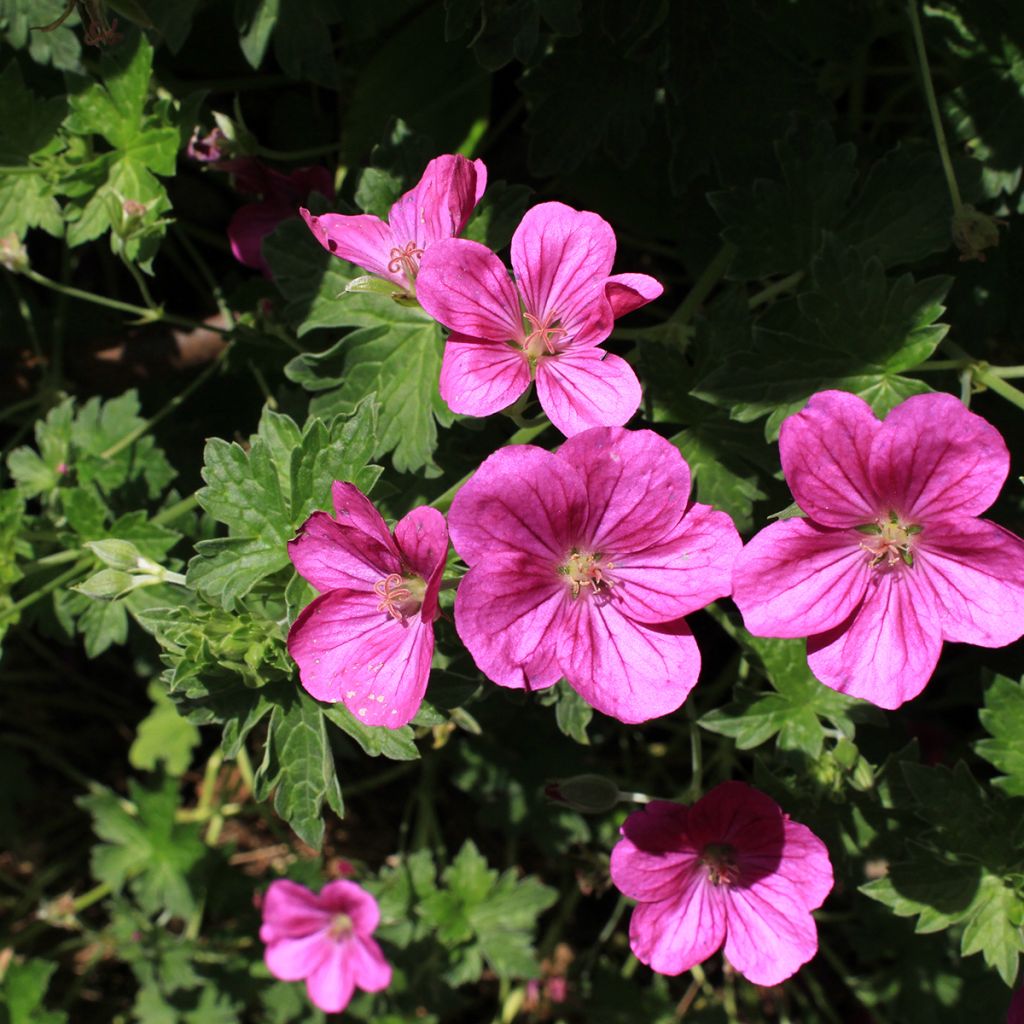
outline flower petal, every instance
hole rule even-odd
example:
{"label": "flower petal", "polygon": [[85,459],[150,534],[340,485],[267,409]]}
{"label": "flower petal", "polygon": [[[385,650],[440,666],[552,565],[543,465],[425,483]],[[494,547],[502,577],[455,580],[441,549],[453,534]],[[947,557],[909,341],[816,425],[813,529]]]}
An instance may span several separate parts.
{"label": "flower petal", "polygon": [[265,942],[270,942],[283,938],[301,937],[325,928],[329,922],[329,916],[320,903],[320,898],[306,887],[288,879],[279,879],[271,882],[264,896],[262,906],[263,922],[260,931],[260,937]]}
{"label": "flower petal", "polygon": [[419,709],[427,684],[434,643],[432,626],[418,616],[399,622],[380,610],[377,594],[338,589],[315,599],[297,618],[288,635],[288,651],[299,666],[302,685],[317,700],[341,702],[365,724],[397,728],[408,723]]}
{"label": "flower petal", "polygon": [[607,337],[613,325],[612,309],[605,297],[603,284],[610,272],[615,254],[616,242],[611,226],[595,213],[578,211],[557,201],[537,204],[527,211],[511,240],[512,264],[526,310],[548,324],[557,319],[570,335],[588,343],[595,343]]}
{"label": "flower petal", "polygon": [[459,584],[455,606],[455,627],[480,670],[495,683],[510,688],[540,689],[555,684],[563,675],[556,658],[557,637],[563,628],[568,589],[551,564],[517,554],[499,552],[471,569]]}
{"label": "flower petal", "polygon": [[[482,193],[478,176],[478,169],[484,167],[480,161],[472,162],[460,155],[443,155],[430,160],[419,182],[395,202],[390,209],[388,221],[396,242],[400,248],[411,242],[422,249],[441,239],[450,238],[460,234]],[[483,184],[486,184],[486,170],[483,171]]]}
{"label": "flower petal", "polygon": [[270,202],[260,202],[244,205],[235,212],[229,222],[227,233],[232,253],[239,262],[246,266],[269,274],[269,269],[262,255],[262,244],[265,237],[273,231],[281,221],[292,215],[292,210]]}
{"label": "flower petal", "polygon": [[537,393],[542,407],[555,426],[569,438],[593,426],[620,426],[629,420],[639,407],[642,396],[641,386],[632,367],[621,358],[598,348],[570,348],[553,357],[543,358],[538,362],[536,373]]}
{"label": "flower petal", "polygon": [[503,551],[518,551],[542,560],[554,572],[565,559],[585,520],[588,499],[579,474],[558,456],[535,446],[517,445],[501,449],[488,457],[455,496],[448,516],[449,528],[454,547],[470,567]]}
{"label": "flower petal", "polygon": [[319,897],[321,903],[331,915],[342,913],[346,915],[352,920],[355,932],[361,935],[370,935],[377,927],[380,920],[380,913],[377,901],[373,896],[358,884],[349,880],[339,879],[327,883],[321,890]]}
{"label": "flower petal", "polygon": [[623,837],[613,849],[611,857],[611,875],[613,883],[625,896],[642,901],[650,902],[674,897],[684,885],[696,862],[698,851],[692,847],[687,836],[687,807],[666,801],[652,801],[642,809],[630,815],[621,828]]}
{"label": "flower petal", "polygon": [[883,510],[868,470],[873,446],[882,426],[866,402],[854,395],[837,391],[827,391],[813,395],[803,410],[783,421],[780,433],[780,455],[785,477],[798,505],[813,520],[827,526],[848,527],[873,522]]}
{"label": "flower petal", "polygon": [[380,513],[366,495],[361,492],[354,484],[342,481],[335,481],[332,485],[332,502],[335,510],[336,520],[341,526],[349,526],[360,531],[391,551],[398,557],[398,551],[393,539]]}
{"label": "flower petal", "polygon": [[370,937],[355,937],[349,945],[349,957],[355,982],[358,988],[367,992],[376,992],[384,990],[390,985],[392,978],[392,968],[385,958],[377,942]]}
{"label": "flower petal", "polygon": [[644,274],[628,273],[611,276],[605,281],[605,293],[616,319],[658,298],[664,291],[662,284],[652,277]]}
{"label": "flower petal", "polygon": [[912,522],[924,523],[980,515],[995,501],[1008,473],[1009,453],[1000,433],[981,417],[968,411],[958,399],[949,394],[934,393],[913,396],[894,408],[886,418],[871,457],[871,475],[878,492],[890,506]]}
{"label": "flower petal", "polygon": [[875,572],[862,603],[849,619],[827,632],[808,638],[808,663],[815,676],[831,688],[855,697],[861,697],[885,709],[893,709],[921,693],[935,669],[942,643],[942,623],[930,588],[923,584],[915,570],[902,571],[898,566],[895,571]]}
{"label": "flower petal", "polygon": [[423,255],[416,283],[417,299],[430,316],[451,330],[473,338],[499,342],[525,340],[520,309],[519,296],[504,266],[495,254],[480,243],[462,239],[444,239],[433,244]]}
{"label": "flower petal", "polygon": [[625,723],[639,723],[670,713],[682,704],[697,681],[700,667],[700,654],[695,640],[685,621],[648,625],[634,622],[620,613],[613,604],[588,595],[571,602],[564,626],[557,638],[558,660],[570,685],[594,708]]}
{"label": "flower petal", "polygon": [[391,573],[400,571],[400,563],[393,551],[362,531],[341,525],[324,512],[314,512],[301,528],[297,537],[288,544],[289,555],[297,571],[321,592],[342,588],[349,589],[372,589],[375,582]]}
{"label": "flower petal", "polygon": [[714,787],[691,807],[688,825],[692,841],[698,849],[710,843],[727,843],[736,849],[738,857],[743,858],[750,850],[773,857],[772,871],[778,865],[784,845],[784,817],[780,806],[766,794],[742,782],[728,781]]}
{"label": "flower petal", "polygon": [[640,904],[634,909],[629,928],[630,946],[637,958],[657,972],[668,975],[678,975],[710,957],[721,945],[726,936],[726,914],[721,890],[709,884],[703,872],[693,871],[675,898]]}
{"label": "flower petal", "polygon": [[352,965],[350,961],[351,941],[331,941],[328,954],[307,977],[307,990],[312,1003],[325,1013],[338,1013],[348,1005],[354,993],[355,981]]}
{"label": "flower petal", "polygon": [[859,547],[860,535],[852,531],[831,529],[797,517],[771,524],[756,535],[736,557],[733,574],[733,599],[741,611],[746,629],[756,636],[803,637],[824,632],[843,623],[860,604],[872,574],[867,554]]}
{"label": "flower petal", "polygon": [[330,954],[333,942],[328,933],[326,920],[323,927],[318,931],[292,938],[284,938],[273,940],[263,940],[267,943],[264,954],[264,960],[271,974],[280,981],[295,981],[308,978]]}
{"label": "flower petal", "polygon": [[566,440],[557,453],[564,474],[573,471],[586,483],[588,495],[588,516],[581,540],[616,560],[629,552],[642,551],[677,533],[686,511],[691,479],[688,466],[675,446],[650,430],[631,430],[609,427],[589,430]]}
{"label": "flower petal", "polygon": [[642,551],[615,556],[614,565],[609,574],[614,580],[612,596],[621,611],[634,620],[644,622],[663,622],[690,614],[731,593],[733,564],[743,545],[730,516],[709,506],[696,504],[690,507],[673,535]]}
{"label": "flower petal", "polygon": [[834,887],[834,876],[826,845],[808,828],[802,824],[791,820],[787,816],[784,823],[785,834],[783,856],[776,873],[789,881],[795,894],[800,898],[809,911],[819,908]]}
{"label": "flower petal", "polygon": [[399,288],[408,289],[409,283],[402,272],[389,270],[389,265],[392,261],[391,252],[396,246],[390,227],[375,216],[330,214],[312,215],[306,208],[300,208],[299,212],[320,244],[332,254],[357,265],[372,274],[394,282]]}
{"label": "flower petal", "polygon": [[915,572],[920,572],[923,584],[932,589],[942,625],[942,635],[945,640],[968,643],[988,647],[999,647],[1017,640],[1024,632],[1024,541],[998,525],[985,520],[965,519],[960,521],[930,524],[919,536],[915,550]]}
{"label": "flower petal", "polygon": [[446,341],[440,377],[440,394],[454,412],[482,417],[506,408],[518,399],[529,387],[531,379],[529,365],[523,352],[504,342],[485,341],[452,332]]}
{"label": "flower petal", "polygon": [[437,616],[437,598],[448,552],[448,533],[445,518],[438,510],[425,506],[420,506],[409,512],[395,527],[395,539],[405,563],[427,583],[422,608],[421,617],[425,623],[432,623]]}

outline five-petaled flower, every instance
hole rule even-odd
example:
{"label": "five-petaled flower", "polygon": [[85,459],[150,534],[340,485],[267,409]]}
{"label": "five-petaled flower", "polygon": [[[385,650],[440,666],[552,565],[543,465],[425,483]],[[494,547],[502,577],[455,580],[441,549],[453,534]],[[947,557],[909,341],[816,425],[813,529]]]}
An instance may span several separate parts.
{"label": "five-petaled flower", "polygon": [[485,166],[481,160],[471,161],[458,155],[442,155],[430,161],[417,185],[398,199],[390,209],[387,223],[372,215],[311,214],[304,207],[300,212],[320,244],[333,254],[395,284],[401,295],[415,295],[420,261],[426,251],[437,242],[460,234],[485,190],[487,178]]}
{"label": "five-petaled flower", "polygon": [[347,1006],[357,988],[369,992],[380,992],[390,984],[392,972],[372,934],[378,926],[380,915],[376,900],[355,882],[341,880],[330,882],[318,894],[291,880],[276,880],[270,884],[262,903],[261,940],[266,944],[265,961],[272,975],[282,981],[305,980],[310,1000],[321,1010],[328,1013],[338,1013]]}
{"label": "five-petaled flower", "polygon": [[529,209],[512,238],[511,253],[515,285],[496,255],[478,242],[456,239],[437,243],[423,259],[416,292],[423,309],[451,331],[445,348],[440,379],[440,393],[453,411],[481,417],[506,408],[522,397],[535,377],[540,404],[554,425],[568,437],[595,425],[621,426],[637,411],[641,397],[640,383],[628,362],[598,347],[610,335],[615,318],[656,298],[663,291],[660,283],[645,274],[610,275],[617,244],[611,226],[595,213],[577,211],[559,202],[547,202]]}
{"label": "five-petaled flower", "polygon": [[729,516],[702,504],[688,505],[690,473],[677,448],[653,432],[600,426],[576,435],[554,453],[532,446],[510,446],[490,456],[456,495],[448,517],[453,544],[470,569],[459,585],[455,608],[456,629],[483,673],[502,687],[534,689],[549,687],[563,677],[595,708],[628,723],[642,722],[678,709],[697,680],[701,658],[695,640],[682,617],[729,593],[731,567],[741,542]]}
{"label": "five-petaled flower", "polygon": [[806,827],[789,819],[774,800],[741,782],[726,782],[713,789],[691,806],[656,800],[628,817],[621,830],[623,837],[611,853],[612,882],[625,895],[638,901],[630,922],[630,945],[637,958],[661,974],[676,975],[707,959],[724,943],[724,958],[754,985],[778,985],[817,953],[817,931],[811,912],[822,904],[834,882],[826,846]]}
{"label": "five-petaled flower", "polygon": [[783,422],[780,438],[781,465],[797,503],[807,516],[773,523],[754,537],[736,561],[733,596],[751,634],[776,637],[807,637],[809,668],[829,687],[892,709],[920,693],[934,671],[943,640],[998,648],[1024,634],[1024,542],[1001,527],[976,517],[994,502],[1010,465],[1006,446],[996,429],[946,393],[909,397],[880,423],[866,403],[850,394],[832,391],[814,394],[804,410]]}
{"label": "five-petaled flower", "polygon": [[322,592],[298,616],[288,635],[288,649],[299,666],[302,686],[319,701],[342,702],[365,724],[397,728],[409,722],[417,713],[427,685],[434,645],[433,623],[438,614],[438,596],[449,540],[443,514],[429,507],[417,507],[398,522],[392,536],[377,510],[353,484],[334,482],[333,495],[336,517],[316,511],[303,525],[296,539],[289,543],[289,554],[298,572]]}

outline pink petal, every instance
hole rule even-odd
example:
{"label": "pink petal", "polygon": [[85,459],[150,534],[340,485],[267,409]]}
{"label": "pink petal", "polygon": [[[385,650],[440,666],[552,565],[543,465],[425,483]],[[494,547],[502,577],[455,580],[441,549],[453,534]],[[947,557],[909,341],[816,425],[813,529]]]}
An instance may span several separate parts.
{"label": "pink petal", "polygon": [[690,470],[676,447],[652,431],[609,427],[589,430],[567,440],[557,452],[563,473],[575,472],[587,483],[589,511],[582,538],[595,549],[617,559],[627,553],[642,551],[679,533],[690,491]]}
{"label": "pink petal", "polygon": [[336,519],[340,525],[353,528],[360,531],[398,556],[398,551],[393,539],[382,517],[373,504],[354,484],[336,480],[332,485],[332,501],[335,511]]}
{"label": "pink petal", "polygon": [[265,893],[262,906],[263,921],[260,932],[261,939],[266,943],[279,939],[301,937],[325,928],[329,922],[328,914],[321,905],[319,897],[306,887],[287,879],[279,879],[272,882]]}
{"label": "pink petal", "polygon": [[318,968],[320,964],[330,956],[331,948],[334,944],[327,930],[329,922],[325,922],[321,930],[294,938],[286,938],[268,941],[264,954],[264,960],[271,974],[280,981],[296,981],[306,978]]}
{"label": "pink petal", "polygon": [[281,221],[291,215],[291,211],[276,203],[250,203],[237,210],[229,222],[227,232],[232,254],[243,265],[266,272],[268,268],[262,254],[262,245],[264,238],[274,230]]}
{"label": "pink petal", "polygon": [[636,623],[619,613],[613,604],[587,594],[571,602],[565,624],[558,637],[558,660],[570,685],[594,708],[625,723],[638,723],[668,714],[680,706],[696,683],[700,668],[700,653],[691,632],[683,620],[655,625]]}
{"label": "pink petal", "polygon": [[345,914],[352,920],[355,932],[360,935],[370,935],[378,926],[380,919],[379,907],[375,898],[358,884],[348,880],[341,879],[329,882],[322,889],[319,895],[320,902],[332,916],[341,913]]}
{"label": "pink petal", "polygon": [[427,684],[433,650],[433,628],[418,616],[399,622],[378,608],[380,600],[377,594],[338,589],[315,599],[297,618],[288,635],[289,652],[299,666],[302,685],[315,699],[342,703],[365,724],[397,728],[408,723],[419,709]]}
{"label": "pink petal", "polygon": [[765,986],[777,985],[792,975],[816,954],[818,946],[816,926],[813,918],[789,882],[776,876],[771,876],[749,887],[740,885],[729,888],[727,895],[727,935],[724,952],[726,958],[738,972],[754,984]]}
{"label": "pink petal", "polygon": [[847,527],[873,522],[883,510],[868,471],[872,450],[882,426],[866,402],[852,394],[836,391],[827,391],[813,395],[803,410],[783,421],[780,433],[780,454],[785,477],[798,505],[814,521],[828,526]]}
{"label": "pink petal", "polygon": [[593,344],[607,337],[613,325],[611,308],[604,296],[603,283],[610,273],[616,249],[615,236],[609,224],[595,213],[577,211],[562,203],[547,201],[529,209],[513,235],[511,246],[512,264],[526,310],[548,324],[557,319],[571,336]]}
{"label": "pink petal", "polygon": [[942,639],[988,647],[1000,647],[1017,640],[1024,632],[1024,541],[997,525],[985,520],[965,519],[960,521],[929,524],[916,540],[914,572],[921,575],[923,585],[931,588],[942,625]]}
{"label": "pink petal", "polygon": [[451,330],[473,338],[498,342],[523,341],[525,337],[520,310],[519,296],[504,266],[493,252],[477,242],[461,239],[444,239],[433,244],[423,255],[416,283],[417,299],[429,315]]}
{"label": "pink petal", "polygon": [[327,199],[333,200],[335,193],[332,174],[329,169],[321,165],[314,165],[296,169],[287,175],[288,187],[287,193],[282,190],[282,198],[290,203],[301,202],[312,193],[318,193]]}
{"label": "pink petal", "polygon": [[663,622],[690,614],[731,593],[733,564],[743,545],[732,521],[725,513],[704,505],[692,505],[673,536],[642,551],[614,556],[612,573],[615,583],[610,594],[621,612],[634,620],[645,622]]}
{"label": "pink petal", "polygon": [[523,352],[504,342],[483,341],[454,332],[449,335],[445,348],[440,377],[440,394],[454,412],[476,416],[486,416],[505,408],[517,400],[529,387],[531,378],[529,364]]}
{"label": "pink petal", "polygon": [[532,690],[553,686],[564,674],[555,656],[558,635],[563,630],[568,588],[551,565],[530,557],[498,551],[483,564],[473,567],[460,583],[456,596],[455,623],[459,635],[480,670],[495,683],[506,687]]}
{"label": "pink petal", "polygon": [[892,410],[884,422],[871,457],[871,476],[879,493],[890,507],[912,522],[923,523],[980,515],[995,501],[1010,469],[1008,450],[999,432],[982,418],[968,411],[959,400],[950,394],[930,393],[911,397]]}
{"label": "pink petal", "polygon": [[746,629],[756,636],[803,637],[824,632],[843,623],[860,604],[872,575],[867,553],[858,546],[863,538],[856,532],[822,527],[799,517],[772,523],[756,535],[737,556],[733,573],[733,599],[741,611]]}
{"label": "pink petal", "polygon": [[1008,1014],[1006,1024],[1024,1024],[1024,987],[1018,987],[1013,996],[1008,1010]]}
{"label": "pink petal", "polygon": [[312,215],[306,208],[300,208],[299,212],[320,244],[332,254],[357,265],[372,274],[394,282],[399,288],[408,289],[409,282],[401,271],[391,271],[389,265],[393,259],[391,252],[396,247],[392,232],[388,225],[376,217],[369,215],[346,215],[334,214]]}
{"label": "pink petal", "polygon": [[362,531],[341,525],[324,512],[314,512],[301,528],[297,537],[288,544],[289,555],[297,571],[321,592],[340,588],[353,589],[371,589],[376,581],[392,573],[400,571],[400,563],[393,551]]}
{"label": "pink petal", "polygon": [[663,292],[663,286],[654,278],[644,274],[630,273],[615,275],[607,279],[605,285],[606,297],[611,306],[613,314],[616,319],[658,298]]}
{"label": "pink petal", "polygon": [[405,561],[413,571],[427,582],[421,613],[424,623],[432,623],[437,615],[437,598],[448,553],[448,532],[444,515],[437,510],[426,506],[421,506],[412,510],[395,527],[395,539]]}
{"label": "pink petal", "polygon": [[377,942],[370,937],[356,937],[351,942],[348,950],[352,970],[357,988],[367,992],[376,992],[384,990],[390,985],[392,978],[392,968],[385,958]]}
{"label": "pink petal", "polygon": [[353,942],[349,941],[331,941],[328,955],[307,977],[307,990],[312,1003],[325,1013],[336,1013],[342,1011],[349,1003],[354,993],[355,981],[350,955]]}
{"label": "pink petal", "polygon": [[[478,179],[478,167],[484,167],[480,161],[472,162],[460,155],[443,155],[430,160],[418,184],[400,197],[390,209],[388,221],[397,245],[402,248],[411,241],[421,250],[439,240],[456,236],[462,231],[483,190]],[[486,184],[486,170],[482,176]]]}
{"label": "pink petal", "polygon": [[834,887],[834,876],[826,845],[808,828],[802,824],[790,820],[787,815],[784,825],[785,833],[783,856],[776,870],[779,875],[789,881],[794,891],[809,911],[819,908]]}
{"label": "pink petal", "polygon": [[488,173],[485,165],[481,159],[477,159],[472,162],[476,172],[476,182],[474,206],[479,203],[486,189],[488,178]]}
{"label": "pink petal", "polygon": [[693,871],[674,898],[639,904],[633,911],[629,931],[631,949],[638,959],[661,974],[678,975],[710,957],[721,945],[726,935],[726,913],[721,890],[709,884],[703,871]]}
{"label": "pink petal", "polygon": [[903,571],[898,566],[894,571],[874,573],[863,603],[850,619],[829,631],[808,639],[808,663],[815,676],[831,688],[855,697],[861,697],[883,708],[893,709],[920,693],[933,673],[939,656],[942,639],[942,621],[929,588],[922,584],[914,570]]}
{"label": "pink petal", "polygon": [[579,474],[558,456],[534,446],[518,445],[501,449],[488,457],[465,485],[457,492],[448,515],[449,528],[453,544],[464,561],[471,566],[491,558],[497,551],[519,551],[546,562],[553,570],[566,558],[583,524],[587,507],[587,497]]}
{"label": "pink petal", "polygon": [[641,386],[632,367],[621,358],[597,348],[571,348],[551,357],[543,358],[538,362],[536,373],[537,393],[542,407],[555,426],[569,438],[593,426],[621,426],[635,414],[642,398]]}
{"label": "pink petal", "polygon": [[622,827],[623,838],[613,848],[610,867],[613,884],[625,895],[641,901],[650,902],[674,897],[684,885],[696,862],[698,851],[691,847],[687,838],[686,826],[688,809],[682,805],[664,801],[652,801],[641,810],[629,815]]}

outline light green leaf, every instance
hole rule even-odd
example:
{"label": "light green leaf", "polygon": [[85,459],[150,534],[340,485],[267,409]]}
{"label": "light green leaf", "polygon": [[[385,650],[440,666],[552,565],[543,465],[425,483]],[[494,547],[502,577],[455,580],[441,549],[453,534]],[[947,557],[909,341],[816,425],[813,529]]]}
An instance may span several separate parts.
{"label": "light green leaf", "polygon": [[181,715],[160,684],[155,682],[147,687],[147,693],[154,702],[153,710],[140,722],[128,754],[130,764],[138,770],[155,771],[161,762],[168,775],[179,777],[186,771],[191,763],[193,750],[200,742],[199,729]]}
{"label": "light green leaf", "polygon": [[52,976],[57,969],[57,963],[32,959],[21,963],[14,960],[8,964],[0,986],[0,1010],[6,1011],[1,1015],[5,1024],[66,1024],[68,1017],[64,1012],[45,1010],[43,1003]]}
{"label": "light green leaf", "polygon": [[985,707],[979,713],[980,721],[991,736],[975,743],[975,751],[1005,774],[993,780],[993,784],[999,787],[1012,796],[1024,796],[1024,685],[1003,676],[996,676],[986,690],[984,699]]}

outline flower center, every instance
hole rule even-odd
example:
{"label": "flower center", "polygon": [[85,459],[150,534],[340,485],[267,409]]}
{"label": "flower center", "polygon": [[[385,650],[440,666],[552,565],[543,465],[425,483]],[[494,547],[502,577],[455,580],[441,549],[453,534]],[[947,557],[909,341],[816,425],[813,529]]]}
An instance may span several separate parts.
{"label": "flower center", "polygon": [[858,531],[867,537],[859,546],[869,553],[869,567],[891,569],[902,563],[913,568],[914,562],[912,538],[924,528],[915,524],[905,524],[897,512],[890,510],[887,518],[880,517],[878,521],[857,527]]}
{"label": "flower center", "polygon": [[338,941],[347,938],[352,933],[353,927],[352,919],[346,914],[342,913],[338,913],[332,917],[328,932],[331,939]]}
{"label": "flower center", "polygon": [[732,845],[724,843],[712,843],[705,846],[700,856],[700,863],[706,867],[709,880],[713,886],[727,885],[733,885],[739,880],[740,872],[736,857],[736,851]]}
{"label": "flower center", "polygon": [[595,594],[609,591],[615,583],[607,574],[615,567],[612,563],[603,560],[603,555],[599,552],[591,554],[582,553],[574,548],[567,557],[566,561],[558,570],[559,574],[565,576],[570,587],[572,597],[576,598],[589,587]]}
{"label": "flower center", "polygon": [[393,572],[373,585],[374,592],[382,599],[376,608],[380,612],[385,612],[397,621],[401,622],[417,613],[422,605],[426,589],[426,582],[418,576],[405,577]]}
{"label": "flower center", "polygon": [[530,313],[526,312],[523,315],[526,336],[522,346],[531,360],[535,360],[545,355],[556,355],[558,351],[557,345],[567,334],[566,329],[561,326],[557,314],[549,313],[543,320]]}
{"label": "flower center", "polygon": [[417,246],[414,241],[410,241],[403,248],[393,247],[390,252],[390,261],[388,265],[388,271],[392,273],[403,273],[410,282],[414,282],[419,266],[419,259],[423,254],[423,249]]}

